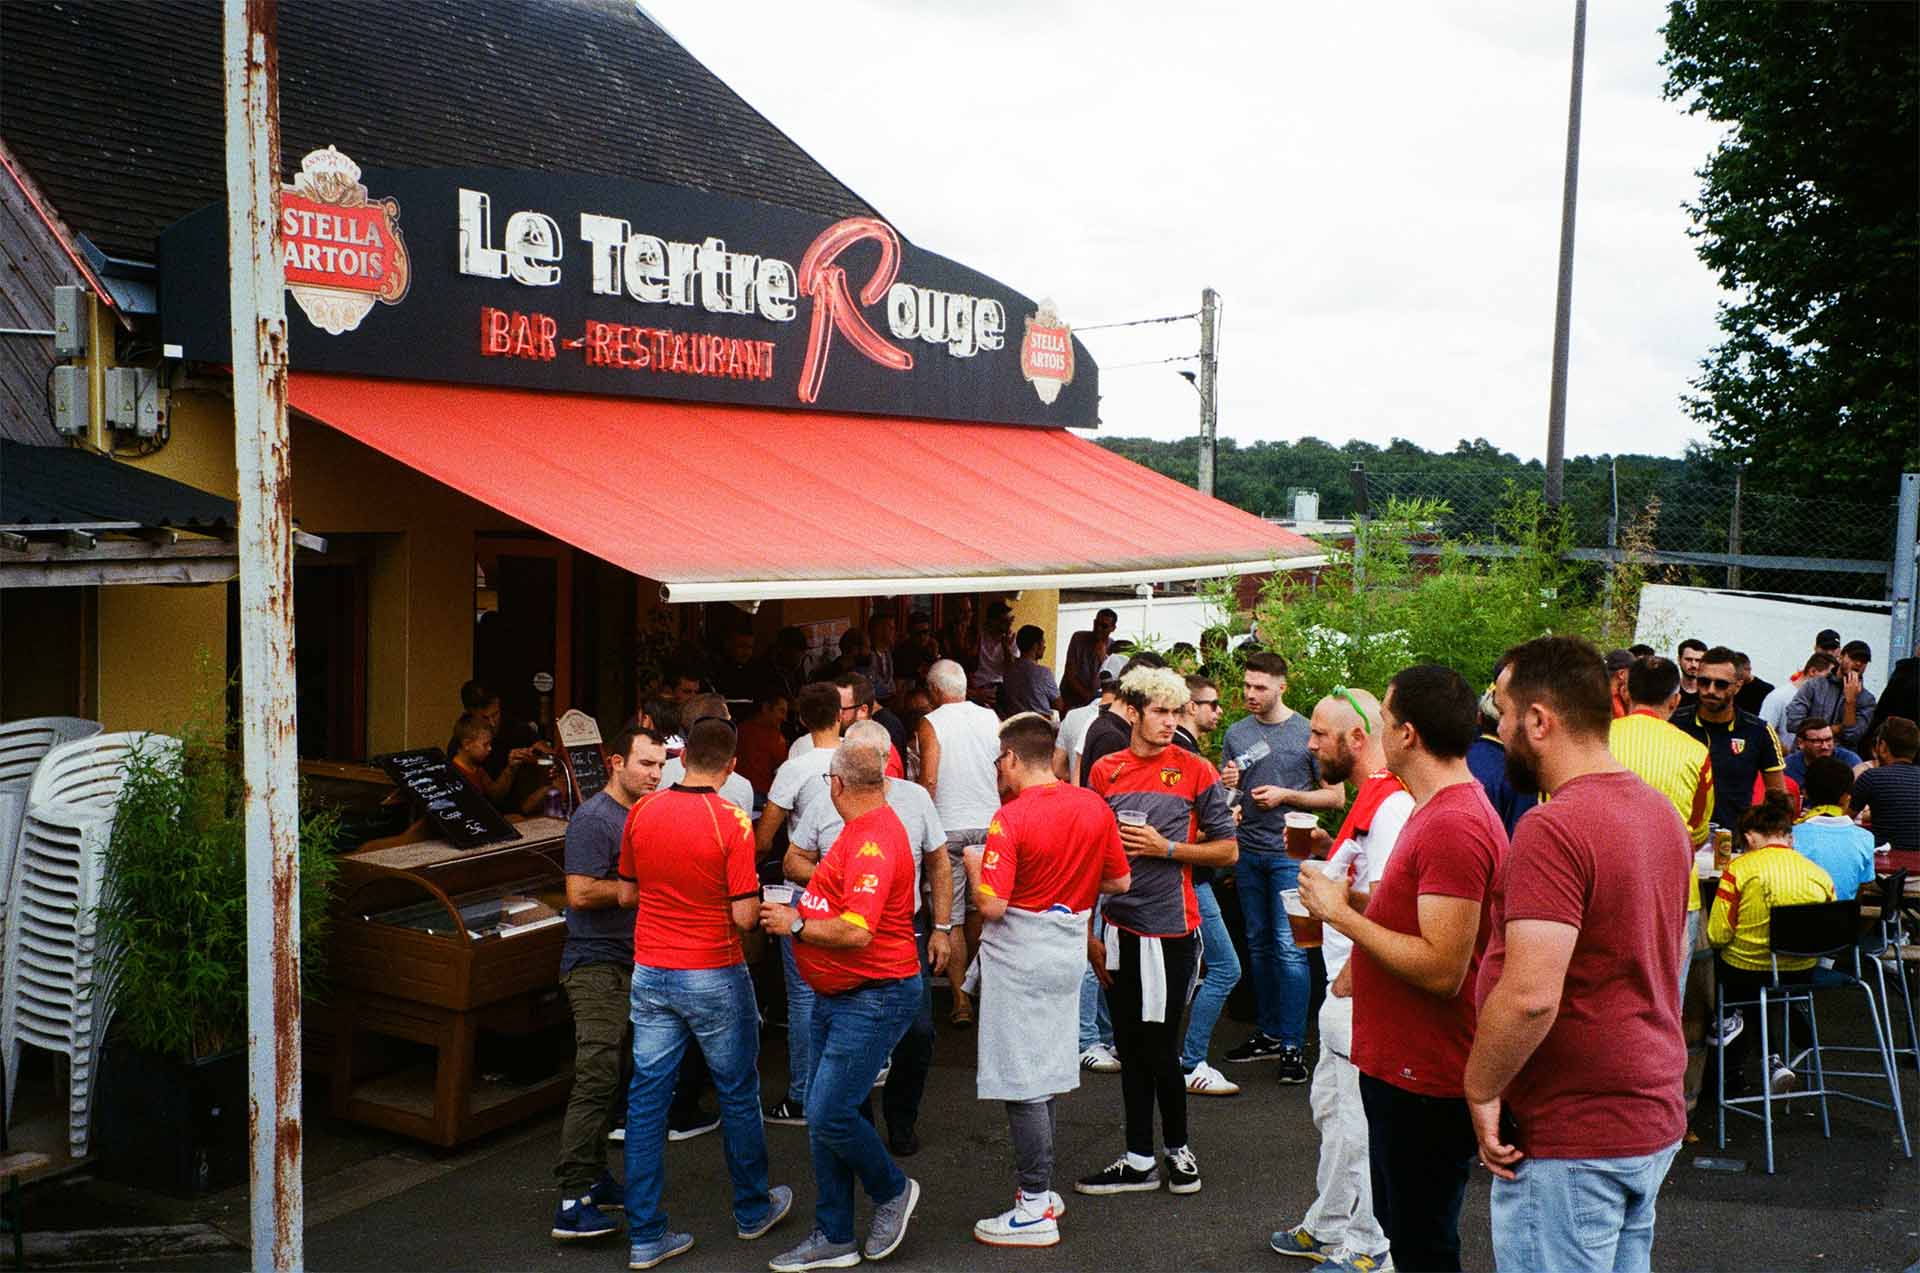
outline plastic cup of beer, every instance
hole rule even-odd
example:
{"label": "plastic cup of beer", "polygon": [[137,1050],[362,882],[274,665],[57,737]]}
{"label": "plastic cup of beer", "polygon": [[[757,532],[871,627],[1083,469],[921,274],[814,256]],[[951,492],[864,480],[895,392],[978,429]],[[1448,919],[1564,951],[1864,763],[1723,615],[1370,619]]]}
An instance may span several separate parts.
{"label": "plastic cup of beer", "polygon": [[1725,871],[1730,864],[1733,854],[1733,833],[1725,828],[1715,828],[1713,832],[1714,866],[1716,871]]}
{"label": "plastic cup of beer", "polygon": [[794,890],[793,886],[784,883],[763,885],[762,896],[764,902],[780,905],[791,905],[793,901]]}
{"label": "plastic cup of beer", "polygon": [[1116,817],[1118,822],[1121,826],[1142,827],[1146,826],[1148,822],[1148,816],[1144,811],[1124,809],[1117,812]]}
{"label": "plastic cup of beer", "polygon": [[1299,895],[1299,889],[1282,890],[1282,897],[1295,946],[1304,949],[1319,947],[1323,939],[1323,927],[1320,919],[1309,914]]}
{"label": "plastic cup of beer", "polygon": [[1284,817],[1286,854],[1296,859],[1309,859],[1313,853],[1313,832],[1318,826],[1318,820],[1314,814],[1304,811],[1290,811]]}

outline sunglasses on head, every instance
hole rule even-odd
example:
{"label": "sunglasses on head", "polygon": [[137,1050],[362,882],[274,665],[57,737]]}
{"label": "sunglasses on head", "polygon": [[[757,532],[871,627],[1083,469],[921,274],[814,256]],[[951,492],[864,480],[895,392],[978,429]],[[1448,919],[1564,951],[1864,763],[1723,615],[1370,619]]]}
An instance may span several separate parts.
{"label": "sunglasses on head", "polygon": [[1370,736],[1371,732],[1371,727],[1366,710],[1362,706],[1354,697],[1348,687],[1336,686],[1332,690],[1332,695],[1345,701],[1351,706],[1362,721],[1363,732]]}

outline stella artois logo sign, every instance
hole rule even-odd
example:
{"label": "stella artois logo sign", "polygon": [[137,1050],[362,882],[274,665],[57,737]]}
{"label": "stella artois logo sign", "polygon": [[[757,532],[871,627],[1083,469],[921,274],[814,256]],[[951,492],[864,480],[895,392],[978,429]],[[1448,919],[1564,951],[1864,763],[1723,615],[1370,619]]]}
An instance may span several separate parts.
{"label": "stella artois logo sign", "polygon": [[1072,382],[1074,374],[1074,358],[1070,327],[1059,319],[1054,302],[1047,298],[1040,303],[1038,312],[1025,320],[1025,333],[1021,348],[1021,372],[1043,403],[1053,404],[1062,388]]}
{"label": "stella artois logo sign", "polygon": [[396,304],[407,295],[411,274],[409,258],[397,224],[400,208],[395,199],[373,200],[360,180],[361,168],[331,145],[307,154],[293,183],[282,189],[282,231],[285,247],[285,276],[289,291],[313,325],[336,335],[356,329],[375,303]]}

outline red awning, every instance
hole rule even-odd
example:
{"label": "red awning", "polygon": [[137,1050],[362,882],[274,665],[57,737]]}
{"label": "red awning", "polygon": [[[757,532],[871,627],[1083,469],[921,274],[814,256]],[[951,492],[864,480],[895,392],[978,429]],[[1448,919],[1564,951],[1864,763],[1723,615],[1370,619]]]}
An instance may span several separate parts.
{"label": "red awning", "polygon": [[726,600],[1107,585],[1269,570],[1277,560],[1318,554],[1313,542],[1179,484],[1062,430],[749,408],[296,373],[289,378],[292,408],[539,530],[665,586],[670,600]]}

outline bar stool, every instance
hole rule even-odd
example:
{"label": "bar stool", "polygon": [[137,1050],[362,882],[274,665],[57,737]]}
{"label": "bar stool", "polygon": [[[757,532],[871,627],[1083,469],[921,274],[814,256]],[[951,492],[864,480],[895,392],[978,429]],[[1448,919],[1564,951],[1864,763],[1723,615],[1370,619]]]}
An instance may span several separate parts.
{"label": "bar stool", "polygon": [[[1896,1062],[1901,1055],[1911,1055],[1920,1063],[1920,1027],[1916,1023],[1912,994],[1907,981],[1907,964],[1914,961],[1903,932],[1901,907],[1909,871],[1904,868],[1877,880],[1879,916],[1860,941],[1855,951],[1855,975],[1864,979],[1865,963],[1870,962],[1876,975],[1888,1049]],[[1902,995],[1904,1015],[1908,1030],[1906,1043],[1896,1042],[1895,1021],[1887,983],[1887,967],[1889,962]],[[1863,1046],[1833,1047],[1828,1051],[1870,1051]],[[1864,886],[1861,901],[1868,901]]]}
{"label": "bar stool", "polygon": [[[1771,1051],[1767,1008],[1776,1002],[1783,1006],[1781,1054],[1795,1061],[1812,1058],[1815,1086],[1776,1096],[1763,1073],[1759,1095],[1727,1098],[1724,1048],[1717,1052],[1716,1066],[1721,1096],[1717,1116],[1718,1144],[1726,1146],[1726,1114],[1731,1111],[1763,1122],[1767,1174],[1775,1173],[1772,1112],[1774,1102],[1813,1097],[1819,1098],[1823,1135],[1832,1138],[1827,1099],[1831,1096],[1893,1111],[1905,1157],[1913,1158],[1887,1034],[1883,1030],[1872,987],[1863,979],[1838,969],[1815,965],[1807,983],[1783,984],[1780,980],[1780,958],[1838,959],[1859,948],[1859,900],[1775,907],[1770,916],[1772,986],[1761,986],[1757,999],[1736,1001],[1757,1006],[1763,1068]],[[1882,1067],[1880,1073],[1826,1070],[1823,1062],[1815,1004],[1818,990],[1857,986],[1866,1002]],[[1883,1077],[1888,1086],[1889,1102],[1827,1087],[1827,1077]],[[1811,1046],[1796,1055],[1791,1046],[1791,1008],[1797,1002],[1805,1005],[1812,1036]],[[1723,988],[1716,986],[1716,1022],[1722,1020],[1729,1005]]]}

